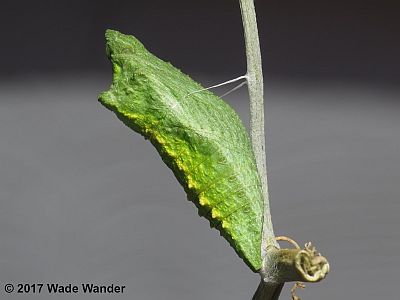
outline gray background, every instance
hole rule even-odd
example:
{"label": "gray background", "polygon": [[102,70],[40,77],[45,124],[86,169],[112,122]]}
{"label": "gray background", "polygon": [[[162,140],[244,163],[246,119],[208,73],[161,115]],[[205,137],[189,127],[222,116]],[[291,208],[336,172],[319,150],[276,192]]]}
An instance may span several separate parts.
{"label": "gray background", "polygon": [[[96,101],[97,94],[110,86],[111,71],[104,54],[103,30],[109,27],[137,35],[150,50],[179,67],[206,86],[241,75],[245,68],[240,17],[236,1],[203,2],[155,1],[116,1],[114,6],[104,1],[3,1],[1,13],[0,126],[0,299],[250,299],[258,284],[258,276],[252,273],[214,229],[210,230],[205,219],[199,218],[193,204],[187,201],[182,189],[149,143],[126,127]],[[266,76],[267,145],[272,214],[276,233],[293,237],[302,243],[311,240],[330,261],[332,269],[326,280],[298,293],[305,299],[396,299],[398,295],[400,256],[400,145],[399,34],[398,5],[390,1],[312,1],[306,4],[295,1],[257,1]],[[8,295],[2,290],[6,282],[38,282],[119,284],[128,286],[125,294],[112,296],[61,295]],[[225,98],[248,124],[248,105],[246,91],[241,90]],[[281,299],[289,299],[288,284]],[[215,92],[222,95],[226,87]]]}

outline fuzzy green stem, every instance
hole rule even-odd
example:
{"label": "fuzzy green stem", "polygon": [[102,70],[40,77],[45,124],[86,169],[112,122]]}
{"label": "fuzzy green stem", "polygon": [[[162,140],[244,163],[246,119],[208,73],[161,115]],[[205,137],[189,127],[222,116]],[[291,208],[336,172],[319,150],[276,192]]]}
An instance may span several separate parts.
{"label": "fuzzy green stem", "polygon": [[252,300],[277,300],[285,282],[293,281],[316,282],[323,279],[329,271],[329,265],[326,259],[319,254],[311,244],[306,244],[305,250],[297,249],[280,249],[275,238],[272,224],[270,211],[266,161],[266,154],[264,124],[264,101],[262,63],[255,9],[254,4],[254,0],[239,0],[244,31],[247,63],[247,71],[246,76],[250,101],[250,133],[253,151],[255,155],[258,172],[262,183],[264,204],[261,252],[263,260],[263,266],[260,272],[262,278],[259,286]]}
{"label": "fuzzy green stem", "polygon": [[263,81],[262,64],[256,16],[254,0],[240,0],[240,6],[244,31],[245,43],[247,62],[247,79],[250,102],[250,133],[252,145],[256,160],[259,175],[262,183],[264,203],[263,224],[263,229],[261,249],[262,257],[266,257],[266,248],[272,245],[279,247],[276,243],[272,224],[270,211],[266,161],[266,152],[264,126],[264,102]]}

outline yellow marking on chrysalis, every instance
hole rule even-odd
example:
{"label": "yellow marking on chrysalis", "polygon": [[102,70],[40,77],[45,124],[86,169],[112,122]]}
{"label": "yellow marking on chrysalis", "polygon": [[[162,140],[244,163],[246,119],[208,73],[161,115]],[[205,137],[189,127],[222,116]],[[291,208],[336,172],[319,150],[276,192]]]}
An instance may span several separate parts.
{"label": "yellow marking on chrysalis", "polygon": [[199,200],[200,205],[204,206],[209,205],[210,205],[210,204],[209,200],[205,197],[204,196],[201,196],[200,195]]}
{"label": "yellow marking on chrysalis", "polygon": [[[155,132],[153,134],[154,137],[157,141],[159,143],[162,145],[165,145],[166,143],[166,142],[162,135],[159,134]],[[170,152],[168,148],[167,147],[163,147],[169,152]]]}
{"label": "yellow marking on chrysalis", "polygon": [[192,189],[198,190],[199,189],[198,186],[197,182],[195,181],[191,175],[187,175],[186,179],[187,178],[188,187]]}
{"label": "yellow marking on chrysalis", "polygon": [[195,185],[191,177],[189,176],[187,176],[188,189],[189,188],[191,189],[195,187]]}
{"label": "yellow marking on chrysalis", "polygon": [[[172,155],[170,155],[176,159],[176,163],[178,167],[182,170],[188,171],[187,170],[187,168],[185,164],[178,159],[178,157]],[[175,152],[171,152],[174,154],[175,154]]]}
{"label": "yellow marking on chrysalis", "polygon": [[216,209],[212,209],[212,213],[211,214],[212,218],[217,218],[221,217],[220,213]]}
{"label": "yellow marking on chrysalis", "polygon": [[121,66],[117,65],[119,64],[113,63],[112,67],[113,65],[113,68],[114,76],[117,77],[121,74],[122,69]]}
{"label": "yellow marking on chrysalis", "polygon": [[227,229],[231,226],[228,225],[230,224],[225,221],[222,221],[222,228]]}

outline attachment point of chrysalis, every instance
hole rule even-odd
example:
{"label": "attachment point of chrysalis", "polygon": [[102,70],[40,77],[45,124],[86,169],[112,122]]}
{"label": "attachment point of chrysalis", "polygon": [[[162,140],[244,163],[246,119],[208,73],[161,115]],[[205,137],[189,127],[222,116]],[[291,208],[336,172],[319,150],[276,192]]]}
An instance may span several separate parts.
{"label": "attachment point of chrysalis", "polygon": [[230,93],[236,90],[242,86],[247,83],[248,78],[247,74],[246,74],[230,80],[205,88],[193,91],[189,93],[185,96],[185,98],[193,94],[219,87],[232,83],[236,82],[243,79],[247,80],[245,82],[240,84],[234,88],[223,95],[221,97],[225,96]]}

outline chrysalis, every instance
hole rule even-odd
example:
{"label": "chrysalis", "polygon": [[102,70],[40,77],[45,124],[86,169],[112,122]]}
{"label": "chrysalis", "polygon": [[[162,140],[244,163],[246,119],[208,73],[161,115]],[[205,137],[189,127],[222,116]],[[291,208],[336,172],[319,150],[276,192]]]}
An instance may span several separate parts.
{"label": "chrysalis", "polygon": [[203,89],[200,85],[171,65],[159,59],[147,51],[137,39],[109,29],[106,34],[107,44],[107,53],[113,65],[114,77],[110,89],[99,96],[99,101],[113,112],[128,126],[148,139],[155,147],[163,160],[172,171],[186,192],[189,200],[197,206],[200,215],[208,219],[211,226],[215,227],[253,271],[261,269],[261,244],[263,200],[260,180],[258,175],[249,137],[239,117],[229,105],[209,91],[193,92]]}

